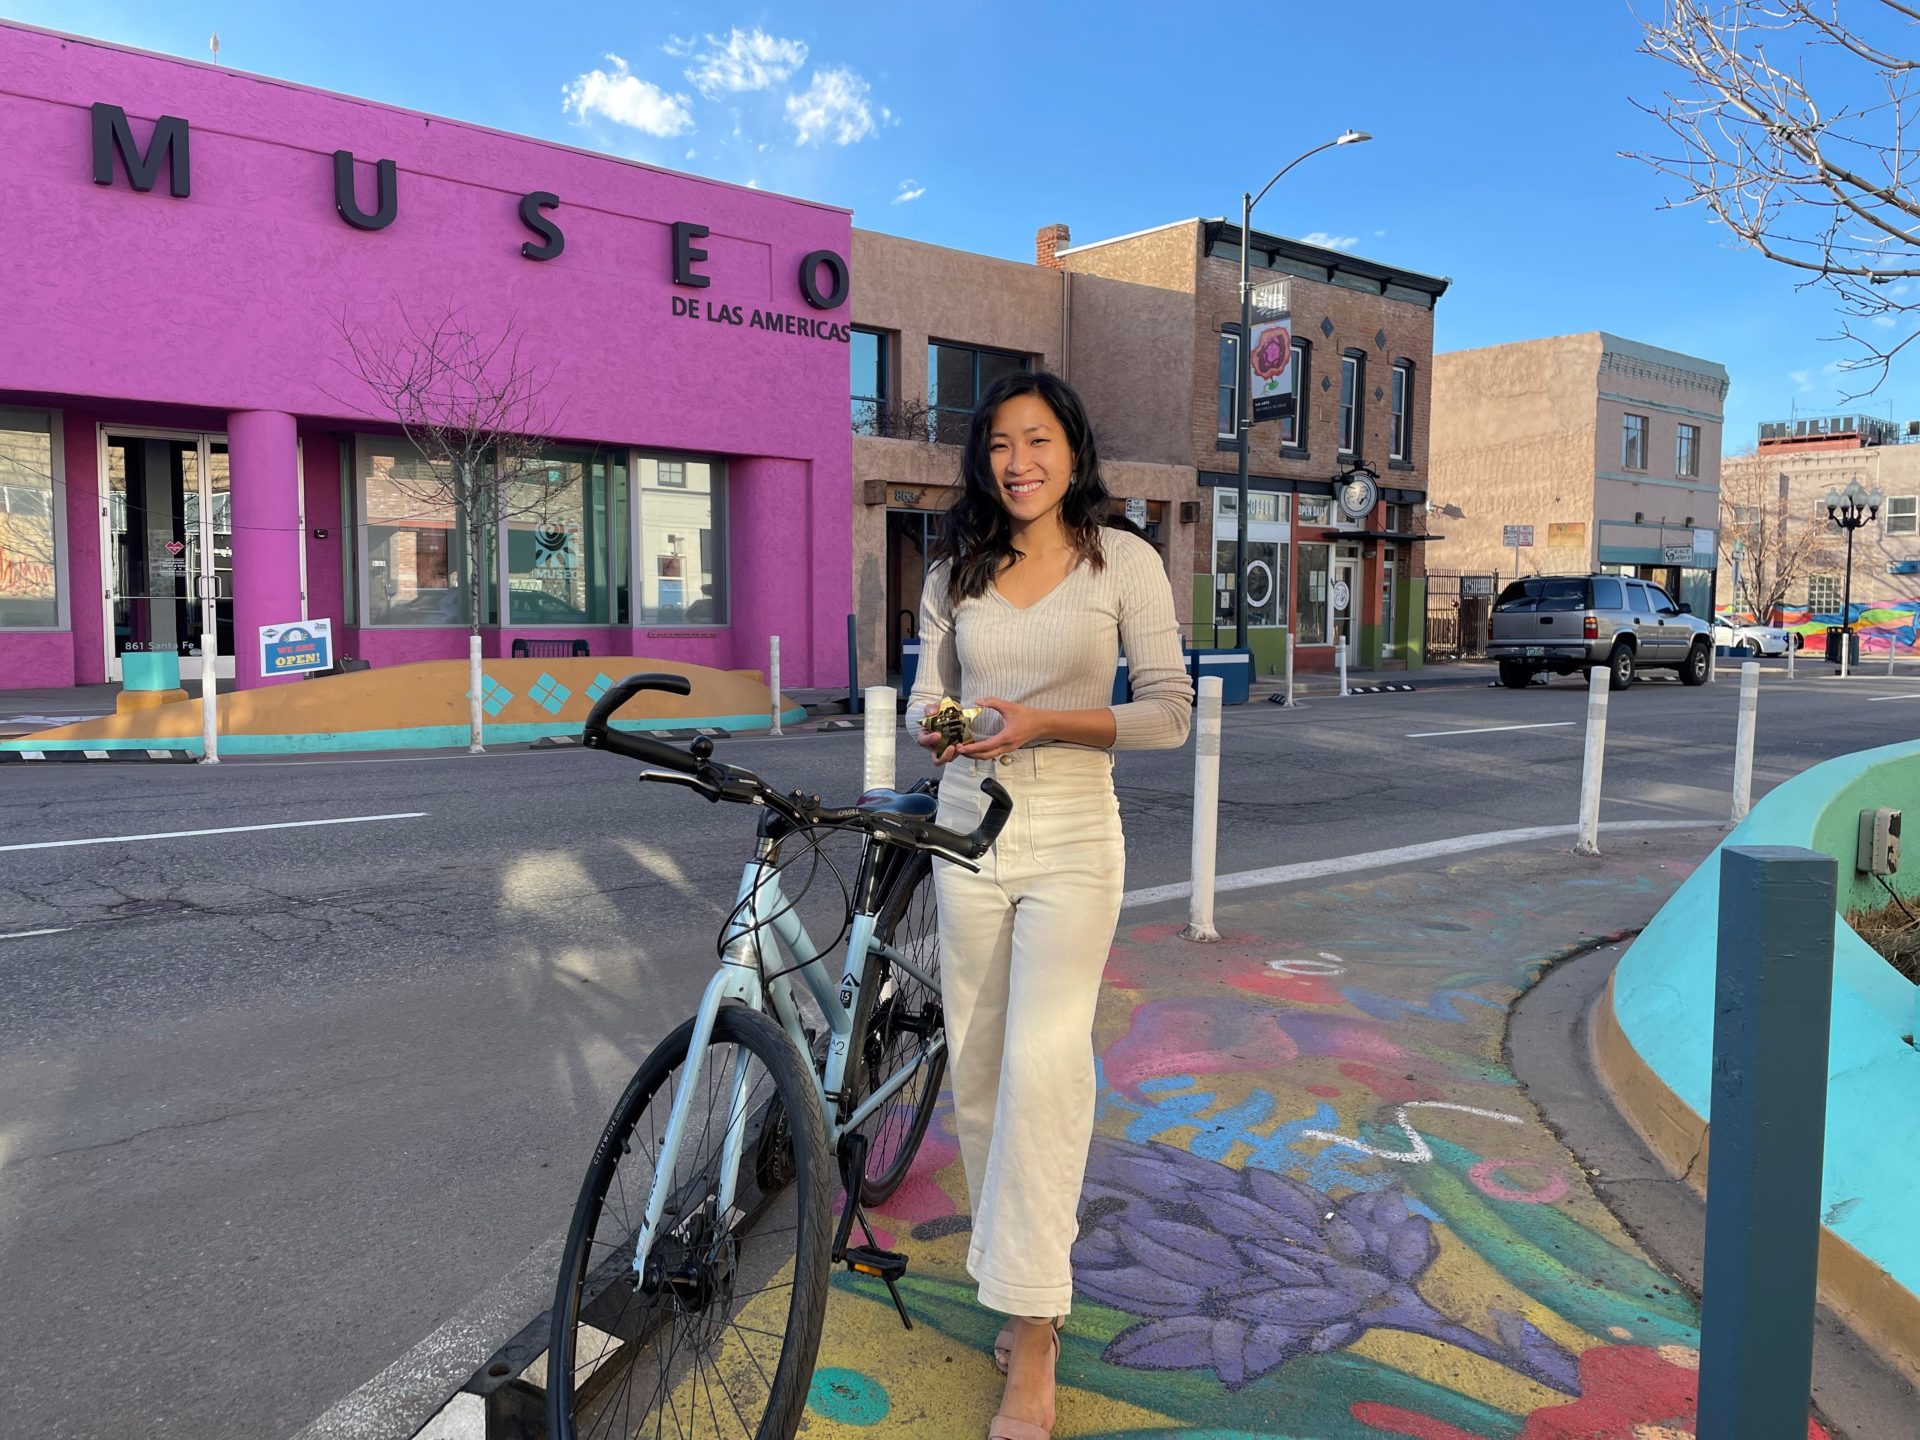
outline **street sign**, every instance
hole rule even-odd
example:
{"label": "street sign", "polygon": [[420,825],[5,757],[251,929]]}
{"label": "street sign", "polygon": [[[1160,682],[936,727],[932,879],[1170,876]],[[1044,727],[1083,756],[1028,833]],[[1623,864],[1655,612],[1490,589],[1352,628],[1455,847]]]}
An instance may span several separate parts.
{"label": "street sign", "polygon": [[1503,525],[1503,547],[1532,547],[1534,543],[1534,526],[1530,525]]}
{"label": "street sign", "polygon": [[1491,597],[1493,593],[1493,576],[1468,576],[1462,578],[1460,585],[1460,594],[1465,598],[1482,597]]}
{"label": "street sign", "polygon": [[260,670],[263,677],[332,669],[333,665],[331,619],[317,619],[286,624],[259,627],[260,645]]}
{"label": "street sign", "polygon": [[1125,499],[1125,517],[1130,523],[1144,528],[1148,522],[1149,509],[1147,499],[1134,497]]}

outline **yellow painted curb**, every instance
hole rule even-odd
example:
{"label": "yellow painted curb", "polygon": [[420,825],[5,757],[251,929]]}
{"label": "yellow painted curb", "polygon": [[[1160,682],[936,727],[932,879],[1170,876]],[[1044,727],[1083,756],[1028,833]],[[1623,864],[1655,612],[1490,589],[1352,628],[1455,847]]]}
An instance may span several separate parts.
{"label": "yellow painted curb", "polygon": [[[1710,1126],[1679,1098],[1637,1052],[1616,1018],[1611,977],[1589,1016],[1590,1052],[1597,1072],[1614,1104],[1669,1172],[1704,1198],[1707,1184]],[[1818,1298],[1883,1359],[1916,1384],[1920,1384],[1920,1300],[1857,1249],[1823,1225],[1819,1238]]]}

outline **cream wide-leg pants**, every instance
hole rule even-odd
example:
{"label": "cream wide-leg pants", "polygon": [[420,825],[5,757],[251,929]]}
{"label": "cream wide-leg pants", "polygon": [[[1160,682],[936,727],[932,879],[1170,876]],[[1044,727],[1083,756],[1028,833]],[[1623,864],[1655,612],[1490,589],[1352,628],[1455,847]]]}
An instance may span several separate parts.
{"label": "cream wide-leg pants", "polygon": [[1006,1314],[1038,1318],[1066,1315],[1072,1300],[1071,1249],[1095,1112],[1094,1015],[1123,893],[1125,855],[1109,752],[1047,745],[1021,750],[995,761],[955,760],[941,781],[939,822],[962,832],[972,830],[987,807],[979,782],[990,775],[1013,795],[1013,814],[977,874],[938,859],[934,865],[941,945],[941,981],[958,1135],[971,1199],[971,1241],[967,1265],[983,1306]]}

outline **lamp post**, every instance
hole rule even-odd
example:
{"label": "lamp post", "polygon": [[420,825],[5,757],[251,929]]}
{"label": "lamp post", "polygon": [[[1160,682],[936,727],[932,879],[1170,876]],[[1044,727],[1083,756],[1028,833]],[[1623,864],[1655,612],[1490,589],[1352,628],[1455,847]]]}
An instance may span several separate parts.
{"label": "lamp post", "polygon": [[1248,512],[1249,431],[1251,426],[1250,285],[1249,266],[1251,213],[1255,205],[1289,171],[1308,157],[1330,148],[1369,141],[1371,134],[1349,129],[1336,138],[1304,152],[1277,172],[1257,194],[1243,193],[1242,223],[1240,229],[1240,325],[1236,384],[1237,496],[1234,593],[1236,618],[1236,649],[1248,649],[1248,618],[1246,596]]}
{"label": "lamp post", "polygon": [[1851,585],[1854,533],[1877,518],[1884,497],[1879,491],[1867,491],[1856,477],[1842,490],[1831,488],[1825,498],[1825,505],[1831,522],[1845,531],[1847,546],[1841,618],[1841,658],[1843,674],[1851,657],[1852,638]]}

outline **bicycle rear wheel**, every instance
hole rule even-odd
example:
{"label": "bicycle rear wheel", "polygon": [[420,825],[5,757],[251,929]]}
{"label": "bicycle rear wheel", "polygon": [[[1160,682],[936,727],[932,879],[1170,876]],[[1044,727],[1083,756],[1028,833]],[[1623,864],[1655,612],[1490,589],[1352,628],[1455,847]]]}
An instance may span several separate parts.
{"label": "bicycle rear wheel", "polygon": [[918,1062],[918,1067],[900,1091],[858,1129],[869,1141],[860,1193],[863,1204],[878,1205],[891,1197],[903,1182],[923,1140],[939,1096],[945,1072],[944,1023],[939,981],[940,948],[931,860],[924,853],[906,856],[877,918],[876,937],[907,959],[918,975],[872,951],[864,995],[872,997],[864,1022],[855,1030],[861,1037],[863,1094],[870,1092],[906,1066]]}
{"label": "bicycle rear wheel", "polygon": [[[639,1436],[697,1440],[790,1440],[800,1420],[819,1344],[831,1265],[830,1162],[817,1092],[801,1055],[772,1020],[743,1006],[723,1006],[702,1061],[678,1154],[670,1160],[661,1149],[673,1100],[684,1088],[692,1020],[675,1029],[644,1061],[619,1101],[598,1143],[576,1205],[556,1290],[548,1357],[548,1424],[553,1440],[626,1440]],[[638,1236],[655,1179],[667,1166],[667,1203],[646,1257],[635,1267]],[[742,1151],[733,1206],[717,1213],[725,1144],[730,1131],[742,1135]]]}

